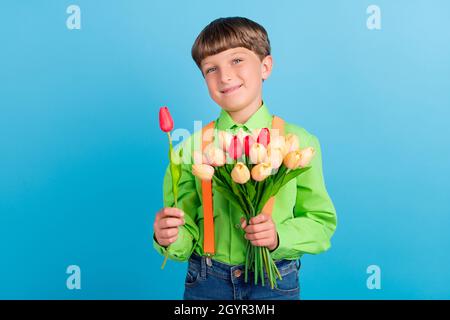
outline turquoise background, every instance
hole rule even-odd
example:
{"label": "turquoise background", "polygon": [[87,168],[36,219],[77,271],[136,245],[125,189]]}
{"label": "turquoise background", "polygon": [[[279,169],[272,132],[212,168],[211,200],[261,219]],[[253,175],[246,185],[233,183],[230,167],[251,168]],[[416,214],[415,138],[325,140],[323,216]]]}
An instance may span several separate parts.
{"label": "turquoise background", "polygon": [[[191,44],[203,27],[216,17],[245,16],[262,24],[269,32],[275,64],[272,75],[264,85],[264,98],[272,112],[305,128],[321,140],[326,186],[338,212],[339,223],[329,251],[321,255],[304,257],[300,276],[302,299],[450,299],[450,252],[448,183],[450,170],[450,3],[445,1],[159,1],[1,1],[0,10],[0,299],[181,299],[187,264],[169,261],[164,271],[159,268],[163,260],[152,247],[152,225],[155,214],[162,205],[162,179],[167,160],[167,137],[159,130],[157,117],[160,105],[169,105],[177,128],[184,128],[192,132],[195,119],[207,122],[218,116],[220,109],[209,97],[205,83],[190,56]],[[366,8],[373,3],[381,8],[382,30],[368,30]],[[81,7],[81,30],[68,30],[66,9],[71,3]],[[73,264],[81,267],[81,290],[68,290],[66,268]],[[381,290],[368,290],[366,268],[373,264],[381,267]]]}

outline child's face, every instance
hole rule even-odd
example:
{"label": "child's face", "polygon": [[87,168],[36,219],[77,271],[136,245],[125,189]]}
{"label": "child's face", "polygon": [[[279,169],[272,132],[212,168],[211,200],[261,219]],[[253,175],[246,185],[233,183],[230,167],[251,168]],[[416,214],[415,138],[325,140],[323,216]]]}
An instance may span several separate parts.
{"label": "child's face", "polygon": [[205,78],[209,93],[212,99],[225,110],[233,112],[242,110],[252,105],[261,103],[262,89],[262,80],[268,78],[271,72],[272,66],[272,56],[267,56],[261,61],[259,57],[252,51],[241,47],[226,50],[215,55],[206,57],[201,63],[201,71]]}

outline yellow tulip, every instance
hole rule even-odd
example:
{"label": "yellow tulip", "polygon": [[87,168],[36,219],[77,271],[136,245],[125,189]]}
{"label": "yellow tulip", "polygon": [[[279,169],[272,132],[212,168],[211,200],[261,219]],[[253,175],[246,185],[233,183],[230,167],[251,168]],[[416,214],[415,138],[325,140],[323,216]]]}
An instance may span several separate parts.
{"label": "yellow tulip", "polygon": [[294,134],[290,133],[286,135],[285,140],[284,155],[286,155],[291,152],[299,149],[299,140],[297,136]]}
{"label": "yellow tulip", "polygon": [[252,168],[251,173],[251,177],[256,181],[262,181],[271,175],[272,169],[272,168],[271,164],[267,163],[260,163]]}
{"label": "yellow tulip", "polygon": [[241,184],[245,184],[250,178],[250,172],[246,165],[242,162],[238,162],[234,167],[231,173],[232,180],[237,183]]}
{"label": "yellow tulip", "polygon": [[214,174],[214,168],[211,166],[207,164],[196,164],[192,165],[192,171],[193,175],[197,177],[202,180],[212,180],[212,178]]}
{"label": "yellow tulip", "polygon": [[299,165],[299,167],[306,167],[310,162],[315,154],[315,149],[311,147],[310,147],[300,150],[301,154],[301,159]]}
{"label": "yellow tulip", "polygon": [[280,148],[276,148],[270,147],[268,149],[267,155],[268,161],[271,165],[273,169],[276,169],[280,167],[283,162],[283,154],[281,149]]}
{"label": "yellow tulip", "polygon": [[203,155],[205,160],[204,163],[208,164],[215,167],[222,166],[225,164],[226,158],[224,151],[218,148],[212,143],[207,146],[206,147]]}
{"label": "yellow tulip", "polygon": [[257,143],[253,143],[251,147],[250,148],[249,154],[250,160],[252,164],[259,164],[265,161],[267,157],[267,151],[263,144]]}
{"label": "yellow tulip", "polygon": [[284,165],[289,169],[296,169],[299,165],[301,161],[302,154],[301,154],[300,150],[296,150],[288,153],[285,157],[283,161]]}
{"label": "yellow tulip", "polygon": [[275,136],[271,136],[271,140],[267,148],[278,148],[282,150],[283,151],[285,147],[286,141],[285,143],[285,138],[284,136],[274,135]]}

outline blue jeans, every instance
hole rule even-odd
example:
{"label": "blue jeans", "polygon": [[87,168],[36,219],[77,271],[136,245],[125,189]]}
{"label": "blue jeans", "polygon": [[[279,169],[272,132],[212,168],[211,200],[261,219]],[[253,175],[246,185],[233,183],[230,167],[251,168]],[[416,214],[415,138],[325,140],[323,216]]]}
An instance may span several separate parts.
{"label": "blue jeans", "polygon": [[185,289],[183,299],[188,300],[296,300],[300,300],[299,271],[301,264],[300,260],[276,260],[275,263],[283,279],[277,279],[277,288],[271,289],[265,273],[265,284],[263,287],[259,278],[258,285],[254,285],[254,273],[249,271],[247,284],[244,279],[245,273],[245,267],[243,264],[234,266],[226,264],[213,260],[211,266],[207,265],[206,258],[193,253],[189,259],[187,273],[185,280]]}

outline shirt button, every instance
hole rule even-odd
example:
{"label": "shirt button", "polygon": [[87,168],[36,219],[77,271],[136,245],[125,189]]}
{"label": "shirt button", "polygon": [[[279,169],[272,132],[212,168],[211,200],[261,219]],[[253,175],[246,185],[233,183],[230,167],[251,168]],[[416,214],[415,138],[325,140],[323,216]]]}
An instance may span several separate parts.
{"label": "shirt button", "polygon": [[234,276],[237,278],[241,276],[242,272],[240,269],[236,269],[234,272]]}
{"label": "shirt button", "polygon": [[240,224],[235,224],[235,226],[237,229],[241,228]]}

